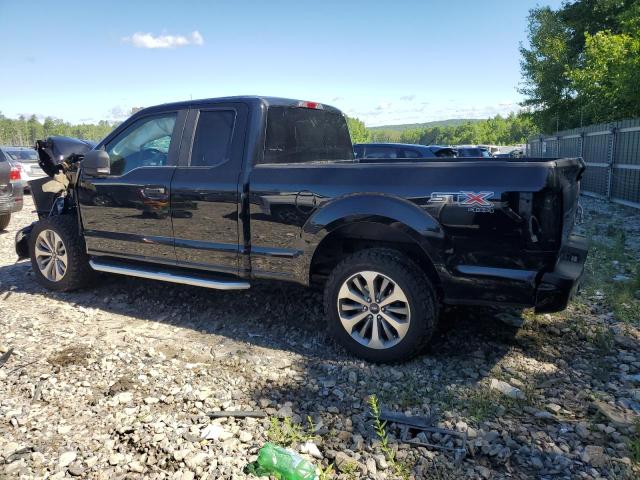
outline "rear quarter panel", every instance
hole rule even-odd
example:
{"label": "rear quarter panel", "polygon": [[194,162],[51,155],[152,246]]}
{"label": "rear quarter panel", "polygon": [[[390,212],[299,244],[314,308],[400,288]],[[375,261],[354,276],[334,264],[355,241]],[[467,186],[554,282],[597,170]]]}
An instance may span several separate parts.
{"label": "rear quarter panel", "polygon": [[[392,164],[320,163],[276,165],[259,165],[251,171],[249,203],[251,234],[251,255],[252,269],[257,276],[289,277],[307,283],[310,256],[323,237],[345,222],[370,216],[405,229],[429,253],[437,270],[452,271],[457,263],[481,263],[502,268],[528,268],[520,240],[520,234],[506,200],[508,192],[535,192],[545,188],[549,180],[550,170],[547,163],[522,163],[499,161],[465,162],[448,162],[396,163]],[[440,194],[457,194],[461,192],[490,192],[491,210],[475,211],[457,204],[432,201]]]}

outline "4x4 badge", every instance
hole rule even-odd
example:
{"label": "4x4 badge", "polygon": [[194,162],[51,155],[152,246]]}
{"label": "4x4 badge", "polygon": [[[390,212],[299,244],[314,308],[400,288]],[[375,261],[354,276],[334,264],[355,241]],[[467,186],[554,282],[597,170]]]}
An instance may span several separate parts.
{"label": "4x4 badge", "polygon": [[494,208],[493,203],[489,200],[494,196],[494,192],[484,191],[479,192],[463,191],[457,192],[433,192],[430,198],[430,202],[435,203],[450,203],[465,207],[471,212],[490,213],[494,213]]}

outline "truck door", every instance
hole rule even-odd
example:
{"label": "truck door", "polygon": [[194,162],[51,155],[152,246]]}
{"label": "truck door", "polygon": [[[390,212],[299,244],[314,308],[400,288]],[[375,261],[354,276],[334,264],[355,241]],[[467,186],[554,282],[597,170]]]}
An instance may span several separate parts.
{"label": "truck door", "polygon": [[108,176],[92,177],[83,172],[78,186],[78,198],[88,253],[96,255],[109,255],[145,261],[175,262],[172,225],[169,206],[171,180],[177,163],[179,145],[187,110],[145,115],[136,119],[114,136],[106,139],[105,143],[99,146],[109,153],[111,165]]}
{"label": "truck door", "polygon": [[240,248],[239,231],[239,182],[242,166],[248,110],[247,105],[234,103],[221,103],[195,107],[190,111],[182,142],[179,164],[174,175],[171,187],[171,212],[173,223],[177,261],[184,266],[228,273],[237,274]]}

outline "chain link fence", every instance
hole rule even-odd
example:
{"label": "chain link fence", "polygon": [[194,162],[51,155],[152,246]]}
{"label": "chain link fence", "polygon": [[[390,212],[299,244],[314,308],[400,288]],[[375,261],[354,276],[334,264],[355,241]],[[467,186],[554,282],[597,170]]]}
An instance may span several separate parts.
{"label": "chain link fence", "polygon": [[559,157],[583,157],[587,165],[586,171],[581,184],[582,193],[634,207],[640,208],[640,118],[604,124],[595,125],[563,131],[549,136],[538,136],[530,138],[526,147],[528,156],[552,158]]}

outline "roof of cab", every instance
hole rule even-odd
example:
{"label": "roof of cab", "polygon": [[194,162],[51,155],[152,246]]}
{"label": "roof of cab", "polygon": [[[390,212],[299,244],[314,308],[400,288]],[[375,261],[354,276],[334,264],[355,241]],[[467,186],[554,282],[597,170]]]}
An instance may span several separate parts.
{"label": "roof of cab", "polygon": [[[277,97],[246,95],[242,96],[232,96],[201,99],[196,99],[184,101],[161,104],[144,108],[135,114],[144,113],[151,113],[155,111],[164,111],[170,109],[182,109],[194,106],[198,106],[228,102],[245,103],[255,105],[262,104],[268,107],[275,106],[298,107],[301,103],[307,101]],[[315,102],[311,102],[322,106],[323,110],[340,113],[342,113],[340,110],[332,106]]]}

